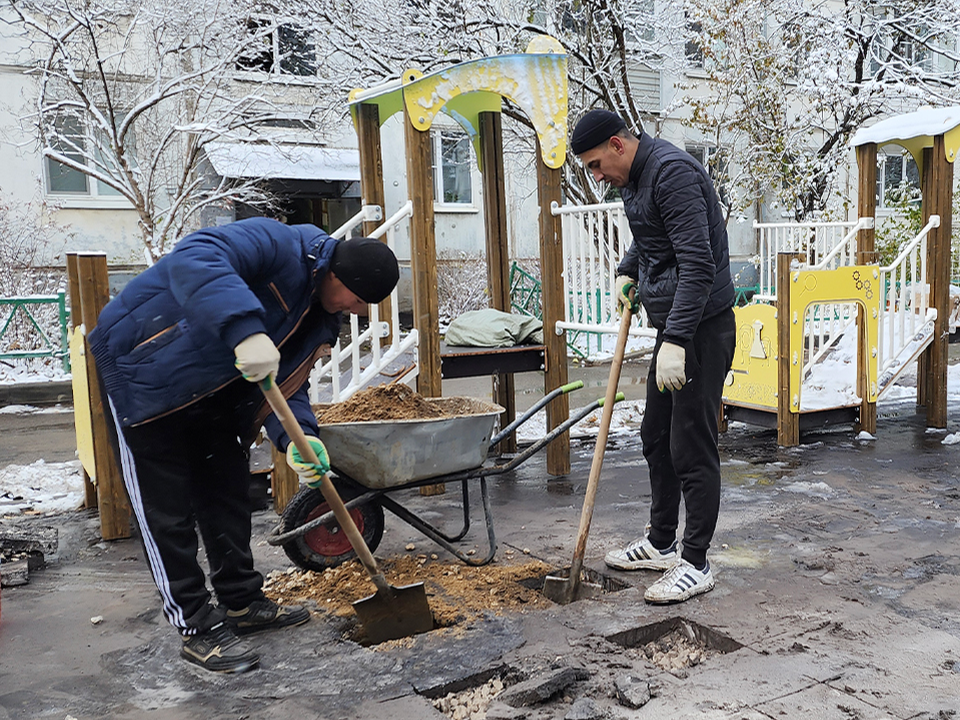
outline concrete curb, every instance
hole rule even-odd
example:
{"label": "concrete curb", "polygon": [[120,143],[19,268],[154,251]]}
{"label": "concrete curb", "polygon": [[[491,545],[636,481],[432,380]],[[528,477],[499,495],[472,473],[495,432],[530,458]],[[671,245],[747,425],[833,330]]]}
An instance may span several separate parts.
{"label": "concrete curb", "polygon": [[54,381],[43,383],[17,383],[4,385],[0,384],[0,407],[11,405],[50,406],[60,404],[73,405],[72,385],[70,381]]}

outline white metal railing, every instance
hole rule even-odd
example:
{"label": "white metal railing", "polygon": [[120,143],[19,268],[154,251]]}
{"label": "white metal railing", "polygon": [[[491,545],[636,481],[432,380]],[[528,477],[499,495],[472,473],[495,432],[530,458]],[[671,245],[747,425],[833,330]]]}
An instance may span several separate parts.
{"label": "white metal railing", "polygon": [[804,255],[804,264],[819,269],[829,269],[854,263],[856,256],[856,238],[859,230],[873,227],[874,218],[861,218],[855,222],[753,223],[757,235],[759,264],[758,268],[759,282],[755,299],[771,303],[776,297],[776,266],[778,253],[791,252]]}
{"label": "white metal railing", "polygon": [[[620,260],[632,241],[632,236],[622,202],[577,206],[552,204],[551,213],[561,218],[564,266],[563,273],[565,296],[565,320],[557,323],[556,330],[558,334],[565,330],[616,334],[619,330],[615,293],[616,271]],[[650,325],[642,308],[637,325],[631,328],[631,335],[655,337],[656,332]]]}
{"label": "white metal railing", "polygon": [[344,239],[350,236],[354,229],[360,226],[365,221],[375,222],[383,219],[382,208],[378,205],[364,205],[358,213],[349,219],[332,233],[330,236],[336,239]]}
{"label": "white metal railing", "polygon": [[916,341],[922,329],[928,322],[936,318],[936,309],[930,308],[930,291],[927,262],[927,238],[930,230],[940,226],[940,217],[932,214],[928,221],[915,238],[905,245],[895,260],[889,265],[880,268],[880,314],[878,371],[881,377],[895,366],[903,363],[903,351]]}
{"label": "white metal railing", "polygon": [[807,377],[814,366],[829,352],[848,329],[855,325],[859,306],[855,303],[819,303],[808,306],[804,319],[802,350],[802,357],[804,361],[801,378]]}
{"label": "white metal railing", "polygon": [[[391,294],[391,318],[381,323],[378,305],[369,305],[369,326],[363,333],[359,333],[359,321],[356,315],[350,315],[351,341],[345,348],[341,348],[339,340],[332,346],[329,360],[318,364],[311,373],[311,403],[319,402],[319,388],[321,381],[329,375],[332,392],[332,402],[342,402],[367,385],[388,365],[407,352],[413,352],[413,366],[401,377],[404,382],[409,383],[417,376],[419,368],[418,348],[419,336],[415,329],[402,336],[400,330],[398,292],[396,287]],[[395,251],[397,226],[412,216],[413,204],[410,200],[369,235],[378,239],[386,236],[388,246]],[[334,237],[346,237],[365,220],[380,219],[381,214],[379,206],[364,206],[363,210],[335,231]],[[350,371],[349,381],[343,386],[344,364]],[[369,343],[370,349],[369,356],[365,358],[362,349],[365,343]],[[392,339],[389,346],[383,348],[382,341],[388,337]],[[362,367],[362,359],[368,360],[366,367]]]}

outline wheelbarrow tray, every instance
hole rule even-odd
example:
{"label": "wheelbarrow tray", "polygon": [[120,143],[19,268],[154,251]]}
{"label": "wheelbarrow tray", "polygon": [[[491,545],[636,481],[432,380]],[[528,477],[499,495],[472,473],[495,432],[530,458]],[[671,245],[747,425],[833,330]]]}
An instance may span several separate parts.
{"label": "wheelbarrow tray", "polygon": [[341,470],[363,486],[373,489],[390,488],[479,467],[486,459],[496,420],[504,410],[501,406],[476,398],[453,397],[449,398],[428,398],[427,401],[450,414],[440,418],[364,421],[319,425],[319,436],[329,453],[334,468]]}

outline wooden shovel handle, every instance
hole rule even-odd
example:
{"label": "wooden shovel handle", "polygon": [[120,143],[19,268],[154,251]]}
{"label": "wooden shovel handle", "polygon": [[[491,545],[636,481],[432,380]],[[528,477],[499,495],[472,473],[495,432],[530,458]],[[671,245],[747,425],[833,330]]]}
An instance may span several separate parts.
{"label": "wooden shovel handle", "polygon": [[611,366],[596,444],[579,525],[577,540],[569,577],[571,587],[575,587],[579,582],[579,577],[582,566],[595,503],[608,435],[617,394],[619,380],[632,318],[632,314],[624,308],[614,355]]}
{"label": "wooden shovel handle", "polygon": [[[331,508],[341,528],[345,532],[352,547],[378,589],[388,589],[383,575],[379,571],[375,560],[348,510],[341,499],[328,475],[324,473],[321,479],[321,492]],[[282,392],[271,376],[258,383],[272,409],[301,455],[307,461],[317,465],[319,461],[305,434],[293,414]]]}

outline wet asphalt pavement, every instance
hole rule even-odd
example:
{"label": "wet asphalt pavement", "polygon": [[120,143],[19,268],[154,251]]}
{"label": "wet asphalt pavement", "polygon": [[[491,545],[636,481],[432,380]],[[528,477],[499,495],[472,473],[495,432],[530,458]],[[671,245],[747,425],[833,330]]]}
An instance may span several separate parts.
{"label": "wet asphalt pavement", "polygon": [[[720,522],[710,556],[718,588],[679,606],[646,606],[641,593],[659,575],[608,571],[601,562],[606,550],[641,533],[650,497],[637,431],[618,433],[610,438],[586,559],[587,566],[630,586],[599,599],[541,611],[489,616],[454,632],[431,632],[398,647],[366,648],[342,639],[347,621],[315,615],[308,625],[254,637],[263,659],[260,670],[236,677],[208,674],[178,659],[179,640],[160,617],[157,596],[135,539],[102,543],[93,511],[3,521],[59,527],[61,547],[46,569],[32,573],[28,585],[3,590],[0,624],[0,718],[312,718],[356,720],[441,718],[429,698],[479,685],[492,675],[532,679],[566,666],[583,670],[582,678],[546,701],[519,710],[497,705],[495,716],[534,720],[552,718],[960,718],[960,446],[941,443],[947,433],[929,431],[910,401],[881,405],[876,440],[859,440],[850,426],[804,435],[799,448],[777,448],[775,432],[735,423],[721,439],[724,481]],[[549,478],[541,456],[489,481],[499,560],[508,547],[561,567],[569,564],[594,445],[591,439],[573,441],[573,471],[565,478]],[[680,673],[660,671],[627,643],[679,618],[694,624],[728,650]],[[378,557],[404,553],[406,544],[453,559],[413,529],[389,516]],[[402,499],[431,522],[456,522],[459,496],[449,488],[447,495],[426,497],[404,490]],[[262,573],[290,566],[285,554],[264,542],[277,517],[266,509],[254,515],[255,553]],[[636,709],[617,700],[615,688],[626,676],[650,682],[656,696]],[[474,492],[474,525],[463,546],[483,548],[483,529]],[[950,404],[948,432],[957,432],[960,407]],[[42,442],[45,431],[37,429],[17,441]],[[6,428],[0,419],[5,454],[13,452]],[[596,370],[603,386],[607,368]]]}

